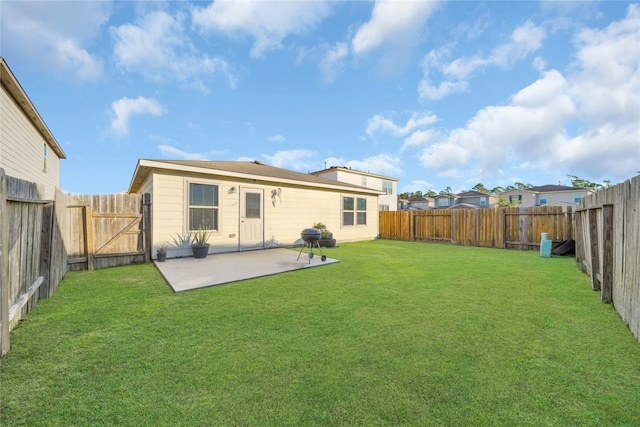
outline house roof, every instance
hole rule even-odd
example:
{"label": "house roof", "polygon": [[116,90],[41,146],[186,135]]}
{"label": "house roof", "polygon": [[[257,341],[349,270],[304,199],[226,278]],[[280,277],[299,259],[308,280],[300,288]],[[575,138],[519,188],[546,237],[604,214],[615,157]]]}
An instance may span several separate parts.
{"label": "house roof", "polygon": [[9,94],[15,102],[53,150],[59,158],[66,159],[66,155],[49,129],[31,101],[13,73],[7,64],[4,58],[0,56],[0,79],[1,85]]}
{"label": "house roof", "polygon": [[488,193],[477,191],[468,191],[464,192],[457,193],[458,198],[478,197],[490,196],[490,194]]}
{"label": "house roof", "polygon": [[511,192],[521,192],[526,191],[536,193],[546,193],[566,191],[587,191],[591,192],[595,190],[590,188],[574,187],[570,186],[554,185],[545,185],[541,186],[520,189],[516,188],[505,191],[499,194],[503,194]]}
{"label": "house roof", "polygon": [[382,179],[394,181],[398,182],[398,179],[390,177],[371,173],[357,170],[346,167],[336,166],[332,166],[329,168],[314,172],[310,172],[310,174],[317,175],[327,172],[336,170],[348,172],[353,173],[359,175],[374,177]]}
{"label": "house roof", "polygon": [[557,185],[544,185],[542,186],[532,187],[528,190],[540,193],[545,193],[563,191],[572,191],[587,190],[591,190],[591,189],[576,187]]}
{"label": "house roof", "polygon": [[314,187],[378,195],[384,194],[384,192],[313,175],[270,166],[258,161],[251,162],[237,161],[178,160],[161,160],[139,159],[129,189],[129,193],[137,192],[153,169],[171,170],[181,172],[195,173],[244,179],[251,179],[274,182],[285,184],[302,185]]}
{"label": "house roof", "polygon": [[444,193],[446,194],[441,194],[435,197],[434,200],[436,199],[443,198],[443,197],[456,199],[460,197],[459,196],[454,194],[448,193]]}

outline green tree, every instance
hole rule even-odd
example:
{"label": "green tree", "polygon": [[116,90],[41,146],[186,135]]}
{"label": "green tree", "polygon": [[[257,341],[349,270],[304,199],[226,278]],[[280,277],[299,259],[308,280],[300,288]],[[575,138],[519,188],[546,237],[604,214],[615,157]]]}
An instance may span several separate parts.
{"label": "green tree", "polygon": [[490,190],[485,187],[482,183],[479,183],[470,189],[479,192],[490,193]]}

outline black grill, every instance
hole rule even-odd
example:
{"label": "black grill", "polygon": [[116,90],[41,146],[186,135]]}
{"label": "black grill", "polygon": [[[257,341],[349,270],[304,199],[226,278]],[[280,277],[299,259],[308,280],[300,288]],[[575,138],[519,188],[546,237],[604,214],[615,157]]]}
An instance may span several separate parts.
{"label": "black grill", "polygon": [[322,252],[319,244],[322,234],[320,230],[312,228],[308,228],[303,230],[300,234],[302,239],[304,243],[301,248],[297,259],[299,260],[301,254],[305,247],[308,247],[308,258],[310,263],[312,258],[314,257],[313,248],[314,244],[320,252],[322,262],[326,262],[326,256]]}

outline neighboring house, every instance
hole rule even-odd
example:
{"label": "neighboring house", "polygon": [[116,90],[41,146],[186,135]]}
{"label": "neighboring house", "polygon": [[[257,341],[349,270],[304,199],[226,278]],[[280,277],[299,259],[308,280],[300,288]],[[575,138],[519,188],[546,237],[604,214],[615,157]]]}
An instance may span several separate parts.
{"label": "neighboring house", "polygon": [[[323,222],[339,242],[373,240],[378,236],[378,197],[382,192],[357,185],[265,165],[261,162],[153,160],[140,159],[137,164],[128,193],[150,193],[152,197],[152,216],[153,244],[155,248],[202,226],[212,229],[210,253],[249,250],[300,244],[300,232],[318,222]],[[169,257],[185,255],[189,252],[168,248]]]}
{"label": "neighboring house", "polygon": [[434,205],[434,198],[418,197],[414,197],[408,200],[404,199],[399,200],[399,209],[404,210],[426,210],[433,209]]}
{"label": "neighboring house", "polygon": [[379,197],[378,202],[378,210],[383,211],[396,211],[398,206],[397,187],[398,180],[394,178],[364,172],[344,167],[332,166],[330,168],[315,172],[311,172],[312,175],[316,175],[325,178],[360,186],[382,191],[384,194]]}
{"label": "neighboring house", "polygon": [[523,189],[514,189],[503,192],[499,195],[501,199],[511,204],[518,204],[523,207],[542,206],[576,206],[583,197],[597,192],[591,188],[581,188],[558,185],[545,185]]}
{"label": "neighboring house", "polygon": [[435,208],[439,209],[464,208],[468,209],[473,208],[481,208],[492,207],[498,202],[498,197],[487,193],[476,191],[467,191],[454,194],[447,193],[440,195],[435,198]]}
{"label": "neighboring house", "polygon": [[4,169],[6,175],[37,183],[42,186],[41,198],[49,200],[53,199],[55,195],[55,189],[60,187],[60,159],[66,159],[65,154],[3,58],[0,56],[0,70],[1,92],[0,99],[0,168]]}

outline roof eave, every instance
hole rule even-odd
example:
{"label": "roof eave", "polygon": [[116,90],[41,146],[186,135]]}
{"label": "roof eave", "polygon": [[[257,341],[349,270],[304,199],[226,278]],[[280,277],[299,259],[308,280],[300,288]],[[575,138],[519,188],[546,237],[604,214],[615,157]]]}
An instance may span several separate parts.
{"label": "roof eave", "polygon": [[146,168],[153,169],[160,169],[209,175],[218,175],[243,179],[253,179],[257,181],[275,181],[285,184],[301,185],[318,188],[329,188],[343,191],[356,192],[377,195],[387,194],[385,192],[364,187],[350,187],[337,184],[338,185],[315,183],[307,181],[296,180],[244,173],[236,172],[192,166],[180,165],[159,161],[140,159],[134,173],[130,187],[129,192],[134,192],[138,190],[144,179],[139,182],[136,186],[136,178],[139,172]]}

